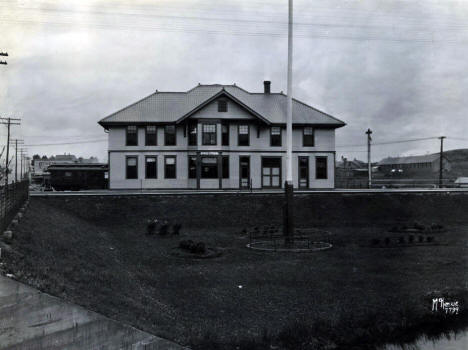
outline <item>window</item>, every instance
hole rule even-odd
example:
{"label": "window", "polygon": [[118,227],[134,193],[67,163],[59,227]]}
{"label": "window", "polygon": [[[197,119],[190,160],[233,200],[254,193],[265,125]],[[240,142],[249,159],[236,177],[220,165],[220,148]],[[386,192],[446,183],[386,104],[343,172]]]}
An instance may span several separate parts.
{"label": "window", "polygon": [[166,125],[165,128],[165,145],[167,146],[171,146],[176,145],[176,129],[174,125]]}
{"label": "window", "polygon": [[229,125],[227,124],[223,124],[222,127],[222,145],[225,146],[229,146],[229,139],[230,135],[229,130]]}
{"label": "window", "polygon": [[277,187],[277,188],[281,187],[281,157],[262,157],[262,187]]}
{"label": "window", "polygon": [[273,146],[280,146],[282,145],[281,132],[281,127],[271,127],[270,141],[270,145]]}
{"label": "window", "polygon": [[210,179],[218,178],[218,164],[217,157],[202,157],[201,162],[202,171],[201,172],[201,178]]}
{"label": "window", "polygon": [[314,129],[311,127],[304,127],[303,132],[303,146],[309,147],[313,147],[314,145]]}
{"label": "window", "polygon": [[327,157],[316,157],[316,179],[327,179]]}
{"label": "window", "polygon": [[165,156],[165,178],[168,179],[175,179],[176,177],[176,156]]}
{"label": "window", "polygon": [[157,178],[157,157],[155,156],[148,156],[145,158],[146,166],[146,178],[149,179],[153,179]]}
{"label": "window", "polygon": [[134,126],[127,126],[126,133],[126,145],[129,146],[137,146],[138,144],[138,138],[137,131],[137,127],[133,125]]}
{"label": "window", "polygon": [[219,100],[218,103],[218,112],[227,112],[227,101],[225,100]]}
{"label": "window", "polygon": [[196,146],[197,144],[197,123],[195,122],[190,122],[188,126],[188,145],[191,146]]}
{"label": "window", "polygon": [[197,176],[196,171],[197,173],[197,157],[195,156],[189,156],[188,159],[188,178],[196,178]]}
{"label": "window", "polygon": [[129,179],[137,179],[138,177],[138,173],[137,164],[138,166],[137,157],[127,157],[126,160],[126,178]]}
{"label": "window", "polygon": [[239,125],[238,130],[238,145],[241,146],[249,146],[249,125]]}
{"label": "window", "polygon": [[222,178],[226,179],[229,178],[229,156],[222,156]]}
{"label": "window", "polygon": [[157,145],[157,130],[156,126],[146,126],[145,143],[146,146],[153,146]]}
{"label": "window", "polygon": [[216,131],[216,124],[203,124],[202,133],[202,144],[205,145],[216,145],[217,143],[216,136],[217,138]]}

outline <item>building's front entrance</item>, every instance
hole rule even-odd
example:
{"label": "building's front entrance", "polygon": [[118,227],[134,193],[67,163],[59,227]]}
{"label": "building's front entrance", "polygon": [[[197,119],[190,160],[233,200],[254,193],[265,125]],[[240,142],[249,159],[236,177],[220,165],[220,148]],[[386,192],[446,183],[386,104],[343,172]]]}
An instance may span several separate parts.
{"label": "building's front entrance", "polygon": [[299,171],[298,172],[299,176],[298,183],[299,188],[308,188],[309,186],[309,157],[298,157],[298,167]]}
{"label": "building's front entrance", "polygon": [[262,157],[262,188],[281,188],[281,157]]}
{"label": "building's front entrance", "polygon": [[249,188],[250,186],[250,157],[246,156],[240,156],[239,159],[239,172],[240,170],[239,179],[240,182],[239,187],[242,188]]}

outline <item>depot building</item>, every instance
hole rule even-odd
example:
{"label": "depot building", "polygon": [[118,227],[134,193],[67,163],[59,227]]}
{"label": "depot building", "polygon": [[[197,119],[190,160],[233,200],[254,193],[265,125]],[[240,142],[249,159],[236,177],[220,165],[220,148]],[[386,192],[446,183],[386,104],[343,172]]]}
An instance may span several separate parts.
{"label": "depot building", "polygon": [[[270,189],[283,187],[286,173],[286,94],[270,92],[270,82],[265,81],[263,93],[249,92],[235,85],[199,85],[186,92],[156,92],[102,119],[98,122],[108,134],[109,189]],[[345,125],[343,121],[293,98],[293,179],[295,188],[310,189],[333,188],[335,164],[335,130]]]}

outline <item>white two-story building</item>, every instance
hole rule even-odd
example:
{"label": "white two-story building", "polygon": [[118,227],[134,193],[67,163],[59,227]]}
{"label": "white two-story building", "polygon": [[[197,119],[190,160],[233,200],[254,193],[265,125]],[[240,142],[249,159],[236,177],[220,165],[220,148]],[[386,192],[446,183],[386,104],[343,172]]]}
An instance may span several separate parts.
{"label": "white two-story building", "polygon": [[[286,161],[286,94],[270,92],[270,82],[265,81],[263,93],[250,93],[235,85],[199,85],[186,92],[156,92],[110,115],[98,122],[108,133],[109,189],[199,189],[280,188],[284,186]],[[295,188],[333,188],[335,164],[335,129],[346,125],[342,121],[297,100],[293,100],[293,175]]]}

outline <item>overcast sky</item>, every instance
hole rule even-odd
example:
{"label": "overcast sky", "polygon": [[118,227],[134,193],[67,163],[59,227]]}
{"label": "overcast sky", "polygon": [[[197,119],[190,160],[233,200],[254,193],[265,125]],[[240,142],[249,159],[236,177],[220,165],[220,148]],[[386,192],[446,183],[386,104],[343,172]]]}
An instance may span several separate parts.
{"label": "overcast sky", "polygon": [[[7,65],[0,65],[0,116],[21,117],[21,126],[12,127],[13,137],[23,138],[30,155],[71,153],[83,157],[96,156],[106,162],[107,153],[104,130],[97,123],[100,119],[155,91],[185,91],[200,83],[236,84],[252,92],[263,91],[263,80],[271,80],[273,92],[286,91],[287,53],[287,0],[233,0],[89,1],[8,1],[0,0],[0,51],[8,52]],[[392,1],[366,0],[296,0],[294,4],[295,28],[293,74],[294,97],[333,115],[348,124],[336,132],[337,157],[366,159],[365,129],[372,128],[374,143],[446,135],[446,149],[468,148],[468,1],[432,0]],[[438,151],[439,140],[432,140],[373,146],[373,162],[389,155],[412,155]],[[2,146],[5,141],[6,127],[0,130]],[[43,144],[66,143],[71,144],[48,146]]]}

